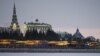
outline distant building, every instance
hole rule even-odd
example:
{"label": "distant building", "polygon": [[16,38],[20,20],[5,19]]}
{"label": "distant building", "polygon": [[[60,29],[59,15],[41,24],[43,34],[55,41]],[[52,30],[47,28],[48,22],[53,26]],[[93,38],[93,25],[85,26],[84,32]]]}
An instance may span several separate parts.
{"label": "distant building", "polygon": [[18,22],[16,12],[16,8],[14,3],[13,13],[12,20],[10,27],[0,27],[0,32],[3,33],[1,32],[6,32],[17,31],[19,34],[20,32],[20,28]]}
{"label": "distant building", "polygon": [[91,36],[89,36],[85,39],[90,39],[92,41],[96,41],[95,37]]}
{"label": "distant building", "polygon": [[11,30],[16,31],[20,31],[20,28],[18,22],[16,12],[16,8],[14,3],[13,13],[12,20],[10,27]]}
{"label": "distant building", "polygon": [[78,28],[77,29],[74,35],[73,34],[73,38],[79,38],[83,39],[84,37],[80,32]]}
{"label": "distant building", "polygon": [[68,32],[55,32],[61,36],[61,38],[64,38],[67,33]]}
{"label": "distant building", "polygon": [[55,32],[60,35],[60,40],[66,40],[70,38],[72,38],[72,34],[71,34],[67,32]]}
{"label": "distant building", "polygon": [[0,27],[0,32],[2,32],[6,31],[10,32],[10,29],[7,27]]}
{"label": "distant building", "polygon": [[37,30],[39,32],[46,33],[48,29],[52,30],[52,26],[51,25],[46,23],[42,23],[38,22],[38,19],[36,19],[36,22],[34,22],[24,23],[25,25],[24,29],[25,27],[25,31],[28,30],[32,31],[33,30]]}

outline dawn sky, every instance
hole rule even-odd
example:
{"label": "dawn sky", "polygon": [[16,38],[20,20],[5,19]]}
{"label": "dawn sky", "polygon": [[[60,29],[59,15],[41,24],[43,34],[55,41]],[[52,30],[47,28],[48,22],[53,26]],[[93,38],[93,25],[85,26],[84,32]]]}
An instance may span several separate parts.
{"label": "dawn sky", "polygon": [[68,32],[73,34],[74,33],[75,33],[77,27],[79,28],[81,33],[86,37],[91,35],[97,38],[100,38],[100,0],[0,0],[0,27],[5,26],[10,26],[11,21],[12,19],[13,9],[14,1],[16,5],[17,17],[20,25],[23,25],[25,21],[26,22],[34,22],[37,17],[39,20],[39,22],[44,22],[52,25],[53,29],[56,31],[63,31]]}

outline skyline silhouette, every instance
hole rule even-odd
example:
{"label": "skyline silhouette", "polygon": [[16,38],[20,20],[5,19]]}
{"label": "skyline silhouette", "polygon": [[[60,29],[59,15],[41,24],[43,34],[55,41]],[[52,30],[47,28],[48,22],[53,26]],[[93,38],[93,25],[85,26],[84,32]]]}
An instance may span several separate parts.
{"label": "skyline silhouette", "polygon": [[56,0],[52,1],[48,0],[49,1],[43,0],[42,1],[36,0],[29,0],[31,1],[23,0],[19,1],[15,0],[5,1],[7,0],[1,0],[0,3],[0,9],[1,7],[0,13],[1,11],[0,16],[0,26],[9,26],[12,19],[12,10],[14,2],[15,2],[17,11],[17,15],[19,24],[22,25],[25,23],[23,22],[29,22],[33,21],[33,23],[35,19],[38,18],[40,22],[44,22],[48,23],[52,25],[54,30],[57,31],[63,31],[68,32],[74,34],[76,30],[78,25],[78,29],[79,28],[81,33],[87,37],[87,36],[91,36],[91,35],[97,38],[99,38],[100,36],[100,22],[99,24],[100,18],[99,20],[100,16],[100,8],[99,4],[100,6],[100,1],[98,0],[94,1],[94,0],[89,1],[91,0],[85,1],[87,0],[81,1],[77,0],[73,1],[75,0],[68,1],[70,0],[62,0],[64,1]]}

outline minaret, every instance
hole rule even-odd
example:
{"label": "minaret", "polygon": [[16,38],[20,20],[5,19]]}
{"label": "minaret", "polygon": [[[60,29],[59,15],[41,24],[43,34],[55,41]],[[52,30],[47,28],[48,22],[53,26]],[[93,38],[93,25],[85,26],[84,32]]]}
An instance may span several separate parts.
{"label": "minaret", "polygon": [[16,8],[14,3],[14,5],[13,12],[11,25],[10,28],[14,31],[20,31],[20,28],[18,22],[16,12]]}

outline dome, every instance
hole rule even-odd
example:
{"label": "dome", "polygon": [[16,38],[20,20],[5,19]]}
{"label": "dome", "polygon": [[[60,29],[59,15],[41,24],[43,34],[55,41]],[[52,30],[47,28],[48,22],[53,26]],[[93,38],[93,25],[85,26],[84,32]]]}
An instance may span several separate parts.
{"label": "dome", "polygon": [[75,38],[79,38],[83,39],[84,38],[82,34],[80,33],[78,27],[74,35],[72,36]]}

